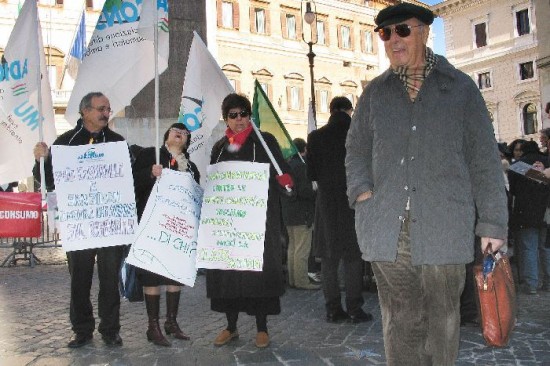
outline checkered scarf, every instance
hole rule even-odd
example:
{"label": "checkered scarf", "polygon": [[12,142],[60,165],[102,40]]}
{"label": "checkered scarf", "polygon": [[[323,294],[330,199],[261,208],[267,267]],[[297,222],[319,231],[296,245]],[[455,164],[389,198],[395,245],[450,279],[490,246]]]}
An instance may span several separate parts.
{"label": "checkered scarf", "polygon": [[432,50],[428,47],[426,47],[425,57],[426,61],[424,66],[418,69],[411,69],[405,66],[401,66],[396,68],[397,69],[392,69],[402,82],[413,103],[418,93],[423,82],[436,65],[437,60]]}

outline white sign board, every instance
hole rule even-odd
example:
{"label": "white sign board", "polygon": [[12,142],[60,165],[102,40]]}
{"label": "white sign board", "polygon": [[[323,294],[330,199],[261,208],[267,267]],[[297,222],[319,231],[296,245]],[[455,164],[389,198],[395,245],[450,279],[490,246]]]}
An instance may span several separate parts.
{"label": "white sign board", "polygon": [[197,267],[212,269],[262,271],[269,181],[269,164],[231,161],[208,166],[206,187],[203,200],[198,239],[197,258]]}
{"label": "white sign board", "polygon": [[127,258],[127,262],[133,265],[161,275],[192,287],[194,286],[196,275],[195,259],[196,255],[197,237],[203,191],[188,172],[179,172],[163,168],[162,177],[156,182],[150,195],[139,225],[135,241]]}
{"label": "white sign board", "polygon": [[69,251],[130,244],[133,240],[137,226],[137,220],[133,180],[128,146],[125,141],[90,145],[68,146],[55,145],[51,146],[54,179],[56,188],[58,209],[58,219],[62,244],[65,251]]}

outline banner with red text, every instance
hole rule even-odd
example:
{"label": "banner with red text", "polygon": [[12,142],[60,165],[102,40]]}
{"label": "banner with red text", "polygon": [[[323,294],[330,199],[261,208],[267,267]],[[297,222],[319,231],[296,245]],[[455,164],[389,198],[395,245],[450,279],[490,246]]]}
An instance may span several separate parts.
{"label": "banner with red text", "polygon": [[41,193],[26,193],[0,192],[0,237],[41,237]]}

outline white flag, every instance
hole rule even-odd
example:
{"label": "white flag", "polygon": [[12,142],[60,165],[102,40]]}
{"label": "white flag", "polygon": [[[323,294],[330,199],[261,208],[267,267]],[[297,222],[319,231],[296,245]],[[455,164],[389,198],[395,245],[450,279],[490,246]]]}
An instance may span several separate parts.
{"label": "white flag", "polygon": [[151,80],[155,77],[154,58],[154,46],[152,42],[142,36],[138,31],[141,15],[148,20],[150,15],[143,14],[142,9],[154,9],[146,3],[155,1],[158,9],[159,25],[158,43],[159,57],[158,69],[160,74],[168,68],[169,43],[168,20],[168,4],[166,0],[127,0],[123,2],[106,1],[98,20],[92,37],[89,42],[78,76],[69,101],[65,117],[69,123],[75,125],[79,117],[78,106],[83,96],[90,92],[100,91],[110,100],[111,108],[115,114],[131,103],[132,98]]}
{"label": "white flag", "polygon": [[[159,34],[162,32],[168,32],[168,13],[166,7],[166,11],[162,10],[160,4],[158,4],[157,0],[144,0],[143,3],[139,23],[138,30],[139,34],[143,36],[146,40],[154,41],[154,27],[157,26]],[[166,49],[162,51],[166,52],[166,59],[168,55],[168,43],[163,44]],[[157,2],[158,14],[154,6],[154,2]],[[155,15],[157,19],[155,22]]]}
{"label": "white flag", "polygon": [[27,0],[24,4],[6,46],[0,69],[0,184],[8,183],[32,176],[32,168],[34,164],[33,147],[40,140],[39,135],[40,124],[42,124],[43,136],[43,141],[49,144],[55,139],[56,134],[50,87],[48,77],[36,2],[35,0]]}
{"label": "white flag", "polygon": [[316,130],[316,123],[315,118],[313,112],[313,104],[312,100],[309,101],[308,118],[308,134],[313,131]]}
{"label": "white flag", "polygon": [[184,123],[193,135],[188,150],[191,159],[197,166],[202,177],[201,186],[205,184],[206,168],[210,161],[210,155],[213,144],[223,136],[225,129],[225,124],[221,121],[221,103],[226,96],[234,91],[230,83],[198,34],[195,31],[189,54],[184,82],[178,122]]}

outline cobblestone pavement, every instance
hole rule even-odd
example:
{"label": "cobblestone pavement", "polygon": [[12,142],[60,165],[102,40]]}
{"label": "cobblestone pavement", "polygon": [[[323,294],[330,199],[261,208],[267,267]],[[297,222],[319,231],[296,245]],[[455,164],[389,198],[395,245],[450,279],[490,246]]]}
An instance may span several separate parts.
{"label": "cobblestone pavement", "polygon": [[[143,303],[130,303],[123,300],[121,308],[121,334],[125,346],[118,348],[107,348],[96,331],[93,343],[80,349],[70,349],[65,346],[71,333],[68,317],[69,293],[69,276],[61,248],[34,250],[42,263],[31,268],[26,261],[19,261],[16,266],[0,269],[0,365],[18,366],[23,365],[114,365],[291,365],[385,365],[381,328],[380,313],[376,294],[365,292],[365,310],[373,313],[375,321],[359,324],[330,324],[325,322],[322,291],[304,291],[289,289],[282,298],[282,314],[267,318],[272,344],[266,349],[258,349],[254,346],[255,324],[253,317],[241,314],[238,325],[240,338],[223,347],[214,347],[212,341],[225,324],[225,317],[210,310],[205,294],[205,277],[199,275],[195,288],[183,288],[178,319],[182,327],[191,337],[190,341],[173,340],[170,348],[157,347],[146,341],[146,311]],[[540,292],[535,296],[520,295],[518,324],[508,347],[500,349],[487,348],[478,328],[462,328],[459,359],[456,365],[550,365],[550,292]],[[96,307],[97,278],[92,291],[94,307]],[[0,249],[0,261],[9,253],[4,249]]]}

